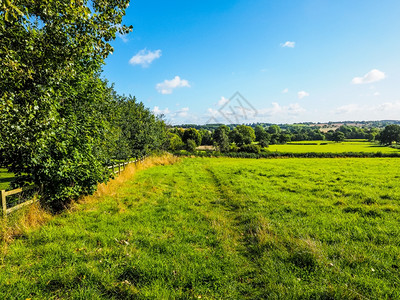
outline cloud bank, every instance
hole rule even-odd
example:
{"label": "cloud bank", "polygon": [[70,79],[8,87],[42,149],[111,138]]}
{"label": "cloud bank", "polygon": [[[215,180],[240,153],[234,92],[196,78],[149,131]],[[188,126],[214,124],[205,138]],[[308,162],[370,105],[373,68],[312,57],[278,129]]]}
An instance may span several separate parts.
{"label": "cloud bank", "polygon": [[352,80],[352,84],[366,84],[380,81],[386,78],[386,77],[385,73],[379,70],[375,69],[373,69],[362,77],[354,77]]}
{"label": "cloud bank", "polygon": [[190,85],[188,81],[180,78],[179,76],[175,76],[174,79],[170,80],[165,80],[164,82],[160,83],[159,82],[156,86],[157,91],[162,94],[172,94],[173,90],[177,88],[184,87],[190,87]]}

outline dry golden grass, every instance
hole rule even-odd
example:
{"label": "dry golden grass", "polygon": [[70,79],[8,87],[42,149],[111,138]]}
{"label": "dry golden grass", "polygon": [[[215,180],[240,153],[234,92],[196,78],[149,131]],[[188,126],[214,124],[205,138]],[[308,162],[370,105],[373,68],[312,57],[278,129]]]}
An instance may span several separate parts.
{"label": "dry golden grass", "polygon": [[[7,217],[0,220],[0,254],[4,254],[7,249],[7,245],[16,237],[24,234],[37,228],[52,218],[51,213],[42,208],[39,202],[35,202],[35,203],[14,213]],[[111,196],[115,195],[121,185],[132,178],[138,171],[147,169],[154,166],[171,164],[176,162],[180,159],[168,153],[158,156],[152,156],[145,159],[141,162],[129,164],[118,176],[106,183],[99,184],[97,190],[93,195],[82,197],[77,203],[95,203],[104,196]],[[79,209],[73,202],[68,210],[70,212]],[[125,207],[121,207],[121,211],[123,211]]]}
{"label": "dry golden grass", "polygon": [[37,228],[52,218],[51,214],[43,208],[41,206],[39,202],[34,203],[2,219],[0,225],[0,242],[1,248],[0,253],[4,255],[7,250],[7,245],[12,242],[15,237],[23,235]]}
{"label": "dry golden grass", "polygon": [[169,153],[158,156],[153,156],[145,158],[143,161],[136,163],[132,163],[126,166],[125,170],[124,170],[117,176],[113,179],[106,183],[102,183],[97,185],[97,191],[92,195],[86,196],[81,198],[78,202],[81,203],[90,203],[97,202],[101,197],[106,196],[115,196],[119,188],[123,184],[127,181],[132,179],[133,176],[139,171],[147,169],[155,166],[172,164],[178,161],[179,158]]}

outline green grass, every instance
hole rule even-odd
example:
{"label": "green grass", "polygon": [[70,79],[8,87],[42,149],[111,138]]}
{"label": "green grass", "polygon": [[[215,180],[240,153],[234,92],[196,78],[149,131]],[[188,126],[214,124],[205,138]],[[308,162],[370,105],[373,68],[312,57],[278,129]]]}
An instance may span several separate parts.
{"label": "green grass", "polygon": [[[332,153],[355,152],[373,152],[392,153],[396,152],[399,153],[399,149],[396,149],[365,141],[356,140],[354,141],[347,141],[339,143],[332,142],[328,141],[311,141],[291,142],[290,144],[276,145],[270,145],[266,150],[273,152],[298,153],[316,152],[320,153],[324,153],[328,152]],[[299,143],[317,143],[317,145],[296,145]]]}
{"label": "green grass", "polygon": [[14,178],[14,174],[12,173],[8,173],[6,169],[4,169],[0,168],[0,190],[5,190],[9,188],[11,182],[12,182]]}
{"label": "green grass", "polygon": [[237,299],[400,299],[400,185],[399,160],[387,158],[305,159],[279,159],[261,160],[218,158],[187,158],[174,165],[155,167],[138,173],[135,178],[123,185],[115,195],[105,197],[96,202],[79,205],[74,211],[60,214],[38,230],[22,235],[12,243],[0,266],[0,299],[57,299],[61,298],[92,299]]}

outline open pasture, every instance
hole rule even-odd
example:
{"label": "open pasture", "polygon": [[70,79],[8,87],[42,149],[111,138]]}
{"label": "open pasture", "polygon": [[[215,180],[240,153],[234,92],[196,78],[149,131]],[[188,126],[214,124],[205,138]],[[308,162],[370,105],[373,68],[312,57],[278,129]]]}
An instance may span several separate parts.
{"label": "open pasture", "polygon": [[369,153],[373,152],[392,153],[399,153],[399,149],[396,149],[385,146],[380,145],[376,143],[365,141],[356,140],[356,141],[333,142],[329,141],[311,141],[291,142],[287,144],[278,145],[270,145],[266,150],[273,152],[296,153],[306,153],[310,152],[325,153],[332,153],[355,152],[364,152]]}
{"label": "open pasture", "polygon": [[114,192],[105,196],[89,198],[69,211],[55,217],[39,229],[25,233],[10,244],[0,264],[0,299],[47,299],[51,298],[106,299],[169,299],[173,298],[192,299],[400,299],[400,185],[399,159],[385,158],[307,159],[275,159],[187,158],[173,165],[159,166],[140,172]]}

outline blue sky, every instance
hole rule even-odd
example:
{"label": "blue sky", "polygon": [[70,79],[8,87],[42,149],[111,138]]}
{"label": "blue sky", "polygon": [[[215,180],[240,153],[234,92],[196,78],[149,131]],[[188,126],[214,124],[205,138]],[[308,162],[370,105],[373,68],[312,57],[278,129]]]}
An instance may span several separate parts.
{"label": "blue sky", "polygon": [[[400,119],[400,1],[396,0],[345,0],[229,0],[153,1],[137,0],[131,2],[123,22],[134,27],[133,33],[117,38],[112,44],[115,51],[106,61],[103,74],[115,87],[119,93],[134,95],[155,113],[163,113],[167,122],[172,124],[217,122],[228,123],[227,118],[241,123],[258,122],[282,123],[362,120]],[[236,92],[240,92],[244,99],[230,99]]]}

